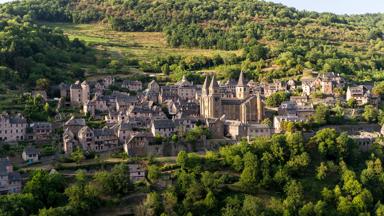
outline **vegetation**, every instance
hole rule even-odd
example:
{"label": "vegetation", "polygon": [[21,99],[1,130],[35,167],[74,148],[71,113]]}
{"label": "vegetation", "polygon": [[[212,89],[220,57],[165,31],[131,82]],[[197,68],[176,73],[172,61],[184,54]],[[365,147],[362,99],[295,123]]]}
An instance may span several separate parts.
{"label": "vegetation", "polygon": [[135,212],[140,215],[184,215],[188,214],[215,215],[355,215],[367,214],[376,215],[382,210],[382,191],[374,188],[381,188],[384,183],[380,180],[382,168],[382,147],[374,145],[368,154],[357,153],[357,147],[344,133],[338,134],[334,129],[325,129],[319,131],[309,142],[305,142],[300,132],[293,133],[289,132],[284,135],[274,135],[270,138],[257,138],[250,143],[241,142],[236,145],[222,147],[218,153],[208,152],[205,157],[200,157],[193,153],[180,152],[176,161],[180,167],[175,176],[176,185],[169,185],[167,189],[150,193]]}

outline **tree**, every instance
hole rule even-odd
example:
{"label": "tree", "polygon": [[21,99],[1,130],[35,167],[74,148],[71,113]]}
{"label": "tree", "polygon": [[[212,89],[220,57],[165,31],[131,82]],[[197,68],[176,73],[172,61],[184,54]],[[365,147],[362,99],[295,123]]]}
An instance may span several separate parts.
{"label": "tree", "polygon": [[217,201],[214,194],[211,190],[209,190],[204,200],[204,202],[205,206],[209,209],[214,209],[216,207]]}
{"label": "tree", "polygon": [[36,80],[36,88],[40,90],[47,90],[49,87],[50,83],[48,79],[44,78]]}
{"label": "tree", "polygon": [[246,195],[244,199],[243,204],[242,213],[247,216],[254,216],[261,215],[264,209],[263,202],[258,198],[253,196],[247,195]]}
{"label": "tree", "polygon": [[57,206],[64,203],[65,199],[63,194],[65,187],[66,182],[63,176],[57,173],[55,174],[51,174],[46,171],[39,170],[33,173],[31,179],[27,183],[24,188],[23,192],[32,194],[35,200],[37,205],[41,208],[46,207],[52,207]]}
{"label": "tree", "polygon": [[292,181],[288,182],[284,189],[286,196],[285,200],[283,202],[284,206],[292,212],[296,212],[297,211],[299,206],[302,204],[303,200],[303,190],[302,186],[299,181],[294,180],[290,180]]}
{"label": "tree", "polygon": [[348,107],[352,108],[356,108],[357,107],[357,103],[356,99],[352,98],[348,100],[347,103]]}
{"label": "tree", "polygon": [[77,148],[74,152],[70,153],[72,154],[70,155],[72,160],[76,161],[77,164],[81,164],[79,163],[85,159],[85,157],[83,151],[81,149]]}
{"label": "tree", "polygon": [[325,164],[324,162],[321,162],[319,167],[317,169],[317,173],[316,178],[319,180],[324,180],[326,178],[327,174],[328,168]]}
{"label": "tree", "polygon": [[256,188],[259,180],[258,177],[258,163],[257,158],[253,153],[249,152],[247,152],[244,156],[244,168],[240,177],[240,183],[243,189],[246,190],[254,191]]}
{"label": "tree", "polygon": [[284,91],[281,91],[274,93],[267,97],[266,100],[266,105],[272,107],[276,107],[280,106],[281,103],[285,101],[289,98],[289,93],[288,93]]}
{"label": "tree", "polygon": [[326,124],[329,118],[330,113],[329,108],[325,105],[321,104],[316,107],[315,112],[313,116],[313,118],[314,122],[320,125],[322,125]]}
{"label": "tree", "polygon": [[152,216],[159,215],[160,215],[162,208],[161,198],[159,194],[155,192],[152,192],[148,194],[143,204],[142,204],[144,211],[144,215]]}
{"label": "tree", "polygon": [[317,132],[314,137],[311,138],[310,142],[316,145],[320,154],[324,157],[331,159],[340,159],[347,157],[349,153],[349,149],[352,148],[352,141],[348,136],[346,133],[338,134],[335,129],[327,128],[326,128]]}
{"label": "tree", "polygon": [[175,208],[177,204],[178,200],[176,194],[172,191],[166,191],[166,192],[162,194],[163,198],[164,208],[164,212],[168,215],[172,216],[174,215],[176,216]]}
{"label": "tree", "polygon": [[376,122],[378,117],[378,111],[374,106],[370,105],[366,105],[364,108],[364,111],[362,115],[365,121],[366,120],[368,122]]}
{"label": "tree", "polygon": [[161,174],[160,169],[158,166],[154,165],[150,165],[149,167],[148,165],[148,175],[147,173],[148,178],[151,182],[155,182],[159,178]]}

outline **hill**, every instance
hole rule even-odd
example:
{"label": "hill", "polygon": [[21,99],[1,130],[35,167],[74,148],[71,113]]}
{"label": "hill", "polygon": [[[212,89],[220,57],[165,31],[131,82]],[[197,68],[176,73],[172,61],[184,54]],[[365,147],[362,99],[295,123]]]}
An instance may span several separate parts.
{"label": "hill", "polygon": [[[269,80],[277,78],[284,78],[288,79],[294,76],[300,76],[305,69],[323,72],[333,71],[357,82],[376,81],[383,80],[382,70],[384,63],[382,54],[384,50],[383,35],[383,15],[379,14],[352,16],[340,16],[328,13],[321,13],[301,11],[278,4],[255,0],[247,1],[214,0],[209,2],[180,0],[163,0],[159,1],[149,0],[126,1],[122,0],[109,1],[83,0],[27,0],[3,5],[0,10],[13,16],[28,17],[40,22],[51,22],[50,26],[64,27],[53,23],[60,22],[79,24],[98,24],[115,31],[126,32],[149,32],[137,36],[141,38],[156,35],[151,32],[162,32],[164,37],[155,42],[160,49],[149,49],[150,58],[145,58],[146,48],[136,47],[131,44],[120,52],[131,60],[126,66],[135,66],[140,65],[140,61],[144,61],[147,66],[138,68],[148,72],[162,72],[160,68],[170,68],[169,73],[185,73],[198,70],[212,70],[218,72],[222,78],[237,77],[239,70],[245,71],[248,78],[259,80]],[[204,64],[191,70],[182,66],[186,62],[157,59],[156,57],[165,58],[171,55],[179,56],[179,52],[163,53],[165,45],[167,49],[176,48],[190,48],[228,50],[244,50],[238,53],[238,59],[220,65]],[[93,32],[82,32],[82,38],[92,46],[98,48],[95,43],[100,45],[100,41],[88,41],[92,37]],[[108,35],[98,36],[98,40],[108,40]],[[69,35],[74,31],[63,28]],[[188,55],[193,57],[195,52],[191,51]],[[123,39],[115,42],[121,45]],[[196,56],[200,56],[200,52],[196,52]]]}

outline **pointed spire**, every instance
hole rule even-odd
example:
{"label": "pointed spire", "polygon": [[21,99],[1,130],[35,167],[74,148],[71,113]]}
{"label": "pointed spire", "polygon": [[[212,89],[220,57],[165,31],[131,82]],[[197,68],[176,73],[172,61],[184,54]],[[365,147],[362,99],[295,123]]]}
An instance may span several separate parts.
{"label": "pointed spire", "polygon": [[187,81],[186,77],[184,76],[186,75],[183,75],[182,80],[183,82]]}
{"label": "pointed spire", "polygon": [[203,90],[208,90],[208,86],[209,80],[207,75],[206,77],[202,87]]}
{"label": "pointed spire", "polygon": [[243,71],[241,71],[238,82],[237,86],[240,87],[244,87],[245,86],[244,82],[245,84],[244,80],[244,76]]}
{"label": "pointed spire", "polygon": [[215,78],[215,76],[213,76],[211,82],[210,87],[208,88],[213,89],[218,89],[219,87],[219,85]]}

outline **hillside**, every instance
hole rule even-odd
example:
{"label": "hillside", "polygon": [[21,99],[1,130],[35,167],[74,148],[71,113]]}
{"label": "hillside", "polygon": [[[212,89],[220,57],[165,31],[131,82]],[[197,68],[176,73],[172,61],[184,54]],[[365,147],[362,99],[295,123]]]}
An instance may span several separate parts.
{"label": "hillside", "polygon": [[[119,53],[119,65],[125,69],[116,72],[125,74],[128,68],[137,68],[143,72],[165,72],[179,78],[181,73],[191,76],[190,72],[201,70],[215,71],[223,78],[236,77],[241,69],[245,71],[248,78],[259,80],[269,80],[280,78],[300,77],[304,69],[323,72],[334,71],[356,82],[378,81],[383,79],[382,70],[384,63],[382,54],[384,50],[383,35],[383,18],[381,14],[350,16],[339,16],[328,13],[304,12],[278,4],[255,0],[245,1],[215,0],[208,3],[199,1],[175,0],[150,1],[146,0],[124,1],[68,0],[27,0],[3,5],[1,10],[12,16],[29,17],[39,22],[50,23],[49,26],[61,28],[73,38],[77,37],[87,42],[87,44],[110,55],[112,61]],[[186,56],[207,56],[202,49],[237,50],[237,57],[219,64],[209,64],[210,59],[198,60],[198,67],[185,67],[185,63],[196,64],[195,60],[182,60]],[[82,24],[93,24],[92,29],[96,29],[100,26],[119,32],[147,32],[122,34],[105,31],[96,32],[92,30],[82,31]],[[146,38],[152,38],[154,43],[150,42],[143,47],[134,41],[138,39],[149,42]],[[104,71],[103,67],[92,68],[87,72]],[[182,56],[180,60],[166,60],[170,56]],[[73,23],[71,27],[55,22]],[[215,54],[220,55],[225,52],[220,51]],[[116,71],[110,68],[106,71]]]}

